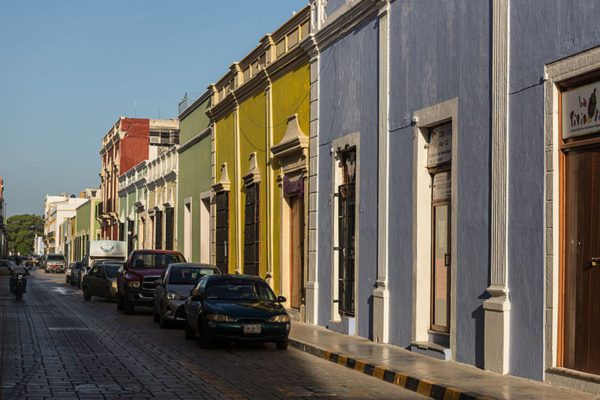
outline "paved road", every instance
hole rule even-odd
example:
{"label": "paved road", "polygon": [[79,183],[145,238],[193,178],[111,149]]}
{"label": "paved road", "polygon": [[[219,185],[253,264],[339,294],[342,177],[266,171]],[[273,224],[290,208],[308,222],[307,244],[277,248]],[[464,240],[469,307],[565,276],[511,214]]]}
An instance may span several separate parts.
{"label": "paved road", "polygon": [[19,304],[9,295],[7,278],[0,278],[0,364],[1,399],[146,399],[150,398],[173,399],[348,399],[423,399],[416,394],[291,348],[286,351],[277,351],[272,345],[244,347],[201,349],[197,343],[184,340],[183,330],[178,328],[163,330],[153,323],[149,311],[128,317],[116,312],[116,304],[101,300],[83,301],[80,291],[63,283],[65,275],[48,275],[36,270],[30,279],[25,301]]}

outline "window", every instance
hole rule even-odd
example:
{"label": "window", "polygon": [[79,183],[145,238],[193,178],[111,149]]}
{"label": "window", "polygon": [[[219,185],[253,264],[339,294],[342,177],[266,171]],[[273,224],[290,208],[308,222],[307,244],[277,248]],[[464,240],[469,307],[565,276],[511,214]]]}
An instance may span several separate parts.
{"label": "window", "polygon": [[192,209],[191,198],[187,198],[184,204],[183,231],[183,245],[185,258],[189,261],[192,260],[192,228],[191,223],[192,219]]}
{"label": "window", "polygon": [[337,247],[339,263],[338,264],[338,283],[339,305],[339,314],[347,316],[354,316],[355,311],[354,306],[355,290],[354,292],[355,281],[354,277],[355,273],[355,217],[356,195],[356,147],[339,152],[339,160],[342,171],[342,180],[337,189],[338,204],[338,243]]}
{"label": "window", "polygon": [[244,241],[244,273],[250,275],[254,275],[258,276],[259,272],[259,239],[260,235],[259,226],[259,214],[260,210],[259,205],[259,183],[253,183],[246,186],[245,222]]}
{"label": "window", "polygon": [[229,219],[229,194],[227,191],[223,191],[216,194],[216,252],[216,264],[220,271],[224,271],[225,272],[229,270],[228,264],[229,260],[228,253],[228,239],[229,231],[228,227]]}
{"label": "window", "polygon": [[177,254],[164,254],[142,253],[137,253],[133,261],[133,269],[144,268],[166,268],[170,264],[176,263],[180,263],[184,262],[183,258]]}

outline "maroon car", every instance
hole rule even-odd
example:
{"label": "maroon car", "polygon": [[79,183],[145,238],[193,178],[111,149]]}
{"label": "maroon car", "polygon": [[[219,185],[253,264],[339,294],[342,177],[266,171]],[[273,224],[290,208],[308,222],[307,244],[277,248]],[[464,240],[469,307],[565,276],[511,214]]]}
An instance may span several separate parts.
{"label": "maroon car", "polygon": [[119,271],[117,275],[118,296],[117,297],[117,307],[119,311],[124,311],[126,315],[133,313],[136,305],[143,306],[152,307],[153,303],[153,297],[156,285],[163,271],[169,264],[186,262],[183,255],[177,251],[157,250],[137,250],[131,252],[128,259]]}

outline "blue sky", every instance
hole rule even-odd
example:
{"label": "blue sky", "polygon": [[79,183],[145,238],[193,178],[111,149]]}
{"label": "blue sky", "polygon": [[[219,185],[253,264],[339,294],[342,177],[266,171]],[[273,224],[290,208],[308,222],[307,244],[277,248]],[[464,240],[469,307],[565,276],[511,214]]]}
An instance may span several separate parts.
{"label": "blue sky", "polygon": [[233,62],[240,59],[257,45],[263,35],[273,31],[306,4],[308,0],[54,0],[0,0],[0,176],[4,177],[7,214],[42,213],[44,196],[61,192],[78,193],[82,188],[99,186],[99,142],[120,115],[159,118],[173,118],[177,116],[177,105],[185,92],[200,94],[211,83],[219,79]]}

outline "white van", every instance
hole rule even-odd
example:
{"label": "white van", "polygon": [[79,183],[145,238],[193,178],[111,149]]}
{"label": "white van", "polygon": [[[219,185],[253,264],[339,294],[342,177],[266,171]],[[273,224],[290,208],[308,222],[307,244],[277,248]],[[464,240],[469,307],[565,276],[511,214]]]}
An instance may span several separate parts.
{"label": "white van", "polygon": [[90,241],[83,261],[84,265],[79,277],[79,287],[80,287],[84,277],[87,273],[94,265],[97,261],[108,260],[123,263],[127,260],[128,255],[127,250],[127,242],[123,241],[103,240],[97,240],[95,241]]}

